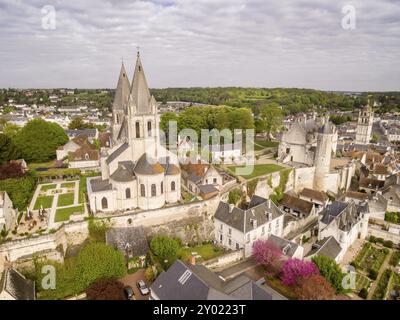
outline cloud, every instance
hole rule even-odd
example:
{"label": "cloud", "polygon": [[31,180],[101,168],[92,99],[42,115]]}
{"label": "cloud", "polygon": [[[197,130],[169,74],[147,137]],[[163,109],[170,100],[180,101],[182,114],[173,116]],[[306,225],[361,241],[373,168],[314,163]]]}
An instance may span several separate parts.
{"label": "cloud", "polygon": [[[0,52],[0,87],[115,87],[122,56],[130,74],[133,72],[136,47],[139,46],[150,87],[225,86],[294,87],[304,87],[331,90],[399,90],[400,74],[399,50],[400,46],[400,2],[387,0],[340,1],[306,0],[268,1],[260,0],[163,0],[145,1],[117,0],[99,1],[95,0],[79,1],[54,0],[39,1],[0,0],[0,38],[2,45]],[[341,27],[342,7],[349,4],[356,8],[356,30],[345,30]],[[56,30],[46,30],[42,28],[42,7],[51,4],[56,10]]]}

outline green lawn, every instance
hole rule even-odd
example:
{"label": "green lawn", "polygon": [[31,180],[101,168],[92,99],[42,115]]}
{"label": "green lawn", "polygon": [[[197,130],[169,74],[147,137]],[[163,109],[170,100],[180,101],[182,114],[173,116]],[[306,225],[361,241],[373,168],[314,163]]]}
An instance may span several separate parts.
{"label": "green lawn", "polygon": [[41,185],[41,189],[39,190],[44,191],[45,191],[49,190],[54,189],[56,188],[56,184],[50,184],[46,185]]}
{"label": "green lawn", "polygon": [[66,193],[64,194],[60,194],[58,198],[58,201],[57,206],[60,207],[71,205],[74,203],[74,193]]}
{"label": "green lawn", "polygon": [[50,195],[52,196],[40,196],[38,197],[34,206],[34,210],[37,210],[41,208],[42,205],[44,209],[49,208],[53,205],[52,204],[54,196]]}
{"label": "green lawn", "polygon": [[222,249],[211,244],[205,244],[207,245],[202,245],[194,247],[185,248],[181,248],[180,254],[179,254],[182,261],[187,262],[190,260],[191,254],[192,252],[196,252],[202,257],[201,261],[209,260],[218,256],[222,254],[223,250]]}
{"label": "green lawn", "polygon": [[83,212],[83,207],[84,206],[80,205],[79,206],[57,209],[55,218],[55,222],[66,221],[68,221],[70,216],[73,214],[77,213],[78,214]]}
{"label": "green lawn", "polygon": [[[248,175],[241,175],[246,179],[251,179],[260,176],[279,171],[285,168],[282,168],[284,167],[274,164],[259,164],[261,165],[248,166],[251,170],[252,168],[252,173]],[[235,170],[237,168],[246,168],[242,166],[229,166],[228,169],[231,172],[236,175]]]}
{"label": "green lawn", "polygon": [[69,182],[65,183],[62,183],[61,186],[63,188],[73,188],[75,187],[75,183],[73,182]]}

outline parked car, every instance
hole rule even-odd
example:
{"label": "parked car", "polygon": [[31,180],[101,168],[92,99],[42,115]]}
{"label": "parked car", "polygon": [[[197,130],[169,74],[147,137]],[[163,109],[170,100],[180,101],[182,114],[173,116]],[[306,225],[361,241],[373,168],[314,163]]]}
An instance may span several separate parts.
{"label": "parked car", "polygon": [[145,283],[143,280],[139,280],[138,282],[137,280],[137,286],[139,290],[142,295],[146,295],[150,293],[150,292]]}
{"label": "parked car", "polygon": [[124,292],[125,296],[127,299],[128,300],[133,300],[134,298],[134,292],[132,287],[130,286],[125,286],[124,288]]}

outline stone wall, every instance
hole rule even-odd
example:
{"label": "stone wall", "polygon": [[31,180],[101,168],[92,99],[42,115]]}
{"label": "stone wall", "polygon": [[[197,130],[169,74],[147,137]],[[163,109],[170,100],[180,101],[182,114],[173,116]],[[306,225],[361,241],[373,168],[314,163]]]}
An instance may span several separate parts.
{"label": "stone wall", "polygon": [[[259,178],[254,194],[268,199],[269,197],[275,193],[274,189],[280,185],[281,176],[280,172],[275,172],[268,175]],[[294,188],[294,171],[292,170],[289,174],[287,184],[286,182],[286,187],[284,191],[289,190]]]}
{"label": "stone wall", "polygon": [[369,227],[368,232],[368,236],[372,236],[371,235],[378,238],[382,238],[385,240],[389,240],[393,242],[395,244],[400,244],[400,235],[388,232],[384,230],[380,230],[377,228],[373,228]]}
{"label": "stone wall", "polygon": [[242,249],[240,250],[239,250],[227,253],[210,260],[206,261],[204,264],[207,268],[214,269],[218,269],[220,268],[239,261],[244,259],[244,250]]}

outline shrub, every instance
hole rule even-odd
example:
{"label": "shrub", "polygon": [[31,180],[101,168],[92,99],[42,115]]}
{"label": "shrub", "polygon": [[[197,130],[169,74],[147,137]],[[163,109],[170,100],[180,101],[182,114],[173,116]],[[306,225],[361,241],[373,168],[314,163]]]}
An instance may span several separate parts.
{"label": "shrub", "polygon": [[372,269],[370,269],[369,272],[369,278],[373,279],[371,280],[376,280],[377,278],[378,272],[376,270]]}
{"label": "shrub", "polygon": [[252,255],[256,262],[266,267],[268,271],[274,274],[280,272],[282,257],[283,257],[281,249],[271,242],[267,240],[258,240],[254,242],[253,247]]}
{"label": "shrub", "polygon": [[376,243],[378,243],[383,244],[384,243],[384,239],[380,237],[376,238]]}
{"label": "shrub", "polygon": [[361,298],[366,299],[368,295],[368,292],[366,288],[362,288],[359,292],[358,294]]}
{"label": "shrub", "polygon": [[369,238],[369,241],[373,243],[376,243],[376,237],[375,237],[371,235]]}
{"label": "shrub", "polygon": [[123,292],[124,284],[117,280],[113,278],[104,278],[106,279],[101,279],[92,284],[89,288],[86,289],[87,298],[90,300],[125,300],[124,294]]}
{"label": "shrub", "polygon": [[342,282],[344,275],[340,267],[336,262],[336,261],[331,258],[324,256],[314,256],[311,260],[315,263],[319,270],[321,275],[327,280],[338,293],[343,292]]}
{"label": "shrub", "polygon": [[150,247],[152,251],[160,260],[163,263],[164,260],[168,260],[168,264],[171,264],[176,260],[179,248],[180,248],[178,242],[174,239],[170,237],[163,235],[157,235],[151,240]]}
{"label": "shrub", "polygon": [[335,290],[326,280],[323,276],[316,274],[313,274],[303,277],[298,280],[298,286],[295,291],[300,300],[331,300],[335,298]]}
{"label": "shrub", "polygon": [[394,251],[390,259],[390,265],[395,266],[397,266],[399,264],[400,258],[400,251]]}
{"label": "shrub", "polygon": [[14,179],[10,179],[0,180],[0,190],[6,191],[13,203],[14,207],[21,211],[26,209],[33,195],[36,184],[36,178],[30,175],[22,178]]}
{"label": "shrub", "polygon": [[90,218],[88,224],[89,236],[93,241],[98,242],[106,242],[105,236],[106,230],[107,232],[108,227],[107,223],[103,221],[97,220]]}
{"label": "shrub", "polygon": [[155,275],[152,267],[147,267],[149,268],[146,268],[145,272],[145,276],[146,278],[149,282],[153,282],[154,278],[155,280]]}
{"label": "shrub", "polygon": [[385,241],[384,241],[383,245],[388,248],[393,248],[393,241],[387,240]]}
{"label": "shrub", "polygon": [[384,249],[383,247],[382,252],[384,252],[385,256],[386,255],[390,252],[389,249],[385,248]]}

